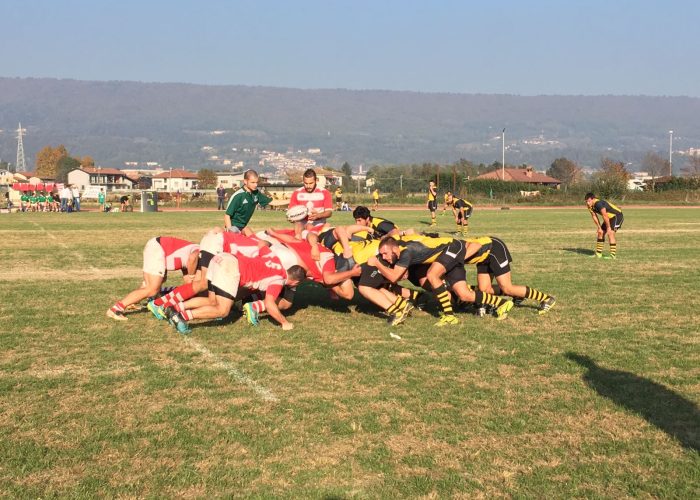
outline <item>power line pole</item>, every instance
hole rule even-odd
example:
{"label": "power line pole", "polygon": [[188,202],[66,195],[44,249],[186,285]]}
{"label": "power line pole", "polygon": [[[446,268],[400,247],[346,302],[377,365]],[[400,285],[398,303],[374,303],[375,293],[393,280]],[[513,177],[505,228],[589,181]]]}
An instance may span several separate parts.
{"label": "power line pole", "polygon": [[21,126],[20,122],[17,131],[17,139],[18,139],[16,160],[14,172],[27,172],[26,163],[23,145],[23,137],[24,131]]}
{"label": "power line pole", "polygon": [[403,184],[402,179],[403,181],[403,176],[401,173],[400,178],[400,191],[403,192]]}
{"label": "power line pole", "polygon": [[505,178],[505,134],[506,128],[503,128],[502,133],[502,179],[504,182]]}
{"label": "power line pole", "polygon": [[672,167],[673,137],[673,130],[669,130],[669,176],[672,176]]}
{"label": "power line pole", "polygon": [[456,192],[456,167],[453,165],[452,171],[453,174],[452,191],[454,195]]}

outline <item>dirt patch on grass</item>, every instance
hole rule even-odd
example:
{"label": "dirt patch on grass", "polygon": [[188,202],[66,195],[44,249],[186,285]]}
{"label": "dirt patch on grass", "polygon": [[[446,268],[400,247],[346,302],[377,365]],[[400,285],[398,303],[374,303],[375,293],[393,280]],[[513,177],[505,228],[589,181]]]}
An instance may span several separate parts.
{"label": "dirt patch on grass", "polygon": [[5,281],[20,281],[24,282],[35,281],[86,281],[105,280],[129,278],[140,278],[144,275],[141,268],[131,267],[121,267],[105,269],[94,269],[78,266],[74,268],[58,269],[53,269],[41,268],[25,264],[16,266],[0,274],[0,282]]}

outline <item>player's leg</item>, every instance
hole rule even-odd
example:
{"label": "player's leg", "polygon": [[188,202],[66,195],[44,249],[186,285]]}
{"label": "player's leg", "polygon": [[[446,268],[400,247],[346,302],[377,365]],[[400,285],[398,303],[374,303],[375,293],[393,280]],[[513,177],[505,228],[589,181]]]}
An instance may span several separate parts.
{"label": "player's leg", "polygon": [[454,314],[452,306],[452,296],[443,279],[446,272],[445,266],[439,262],[433,262],[428,269],[426,279],[433,291],[433,293],[441,308],[441,319],[435,326],[444,326],[450,324],[456,324],[458,321]]}
{"label": "player's leg", "polygon": [[163,282],[163,277],[161,276],[144,273],[144,280],[141,287],[129,293],[122,299],[114,304],[107,312],[107,316],[116,320],[127,320],[123,310],[130,305],[135,304],[157,293],[160,289],[160,287]]}

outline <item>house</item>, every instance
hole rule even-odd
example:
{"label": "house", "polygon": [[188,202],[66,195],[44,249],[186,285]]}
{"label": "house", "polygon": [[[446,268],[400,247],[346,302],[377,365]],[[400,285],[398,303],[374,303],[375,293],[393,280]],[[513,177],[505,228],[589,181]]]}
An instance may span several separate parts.
{"label": "house", "polygon": [[238,189],[242,184],[244,174],[243,172],[237,173],[227,172],[222,173],[217,173],[217,186],[222,185],[226,189]]}
{"label": "house", "polygon": [[324,188],[329,190],[333,190],[337,187],[342,186],[343,178],[342,172],[321,168],[314,168],[317,176],[317,184],[320,188]]}
{"label": "house", "polygon": [[67,176],[68,184],[77,186],[82,191],[91,186],[99,186],[104,187],[106,191],[133,189],[134,181],[126,175],[126,173],[118,169],[102,167],[82,167],[69,172]]}
{"label": "house", "polygon": [[177,192],[184,192],[196,190],[198,182],[198,175],[196,173],[182,169],[175,169],[166,171],[152,177],[152,189],[160,191]]}
{"label": "house", "polygon": [[524,168],[505,168],[505,179],[501,168],[481,175],[475,178],[478,180],[484,179],[489,180],[504,180],[507,182],[514,182],[525,183],[540,186],[551,187],[557,189],[561,186],[561,181],[545,174],[534,171],[532,167],[530,166]]}

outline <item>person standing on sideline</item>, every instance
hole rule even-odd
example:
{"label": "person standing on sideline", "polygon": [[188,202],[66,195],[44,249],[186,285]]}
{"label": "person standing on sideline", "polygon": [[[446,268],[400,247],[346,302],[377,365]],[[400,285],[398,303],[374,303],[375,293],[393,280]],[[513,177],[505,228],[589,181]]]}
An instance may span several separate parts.
{"label": "person standing on sideline", "polygon": [[105,202],[105,198],[106,198],[104,190],[104,188],[101,188],[99,193],[98,194],[98,198],[99,210],[100,212],[104,212]]}
{"label": "person standing on sideline", "polygon": [[66,185],[60,190],[60,195],[61,203],[60,208],[61,212],[67,212],[68,210],[68,204],[69,200],[71,197],[71,192],[70,188]]}
{"label": "person standing on sideline", "polygon": [[301,221],[295,223],[295,235],[301,240],[301,234],[304,229],[319,232],[326,223],[326,219],[332,216],[333,206],[330,192],[323,188],[318,187],[317,182],[317,175],[313,169],[307,169],[304,173],[302,178],[303,186],[293,192],[290,199],[289,208],[301,205],[305,206],[308,211],[307,217]]}
{"label": "person standing on sideline", "polygon": [[225,210],[225,199],[226,191],[222,184],[220,184],[216,190],[217,198],[218,203],[217,210]]}
{"label": "person standing on sideline", "polygon": [[76,211],[80,211],[80,191],[77,185],[73,185],[72,189],[71,190],[73,201],[73,210]]}
{"label": "person standing on sideline", "polygon": [[427,206],[431,214],[431,222],[430,227],[435,227],[436,225],[437,196],[437,189],[436,185],[434,181],[430,181],[429,184],[428,195],[428,199]]}
{"label": "person standing on sideline", "polygon": [[340,212],[343,202],[343,194],[342,189],[339,185],[335,190],[334,197],[335,195],[336,210]]}
{"label": "person standing on sideline", "polygon": [[378,188],[375,188],[372,194],[373,200],[373,210],[378,210],[379,204],[379,192]]}
{"label": "person standing on sideline", "polygon": [[[623,214],[621,209],[605,200],[596,198],[594,194],[589,192],[585,197],[585,201],[592,218],[597,228],[597,239],[594,256],[601,259],[606,235],[609,241],[610,251],[609,259],[616,259],[616,253],[617,249],[615,232],[621,227],[623,220]],[[603,219],[599,222],[598,214]]]}
{"label": "person standing on sideline", "polygon": [[273,199],[261,193],[257,188],[259,179],[258,173],[254,170],[248,170],[244,173],[243,186],[234,193],[229,200],[224,217],[225,224],[225,230],[230,232],[243,233],[249,236],[253,234],[249,230],[246,234],[244,230],[251,218],[257,205],[267,206]]}

